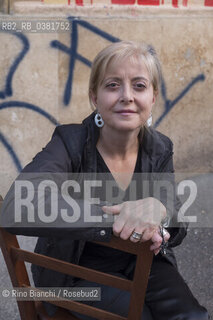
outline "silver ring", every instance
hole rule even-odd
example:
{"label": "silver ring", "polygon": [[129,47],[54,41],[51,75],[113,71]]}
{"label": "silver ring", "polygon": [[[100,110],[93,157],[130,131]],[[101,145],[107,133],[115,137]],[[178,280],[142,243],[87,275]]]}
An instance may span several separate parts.
{"label": "silver ring", "polygon": [[132,235],[131,236],[132,238],[136,240],[140,240],[141,239],[143,234],[133,231]]}

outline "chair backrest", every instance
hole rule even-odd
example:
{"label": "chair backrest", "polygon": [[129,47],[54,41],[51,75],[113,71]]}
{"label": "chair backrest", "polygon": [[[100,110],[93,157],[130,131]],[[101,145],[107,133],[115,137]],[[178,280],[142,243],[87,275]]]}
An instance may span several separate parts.
{"label": "chair backrest", "polygon": [[[0,226],[0,243],[3,255],[6,263],[13,287],[23,287],[38,291],[39,289],[31,286],[24,262],[28,262],[69,275],[73,276],[120,289],[130,291],[131,295],[128,316],[128,318],[112,313],[72,300],[63,300],[59,298],[50,302],[60,307],[99,319],[120,320],[139,320],[141,317],[147,284],[151,266],[153,254],[150,250],[150,242],[140,243],[134,243],[129,240],[125,241],[119,238],[113,237],[111,241],[106,243],[102,242],[99,244],[133,254],[137,255],[134,277],[132,281],[84,267],[32,252],[20,249],[16,236],[9,233]],[[21,318],[23,320],[38,320],[38,310],[34,301],[17,301]],[[2,198],[0,200],[0,207],[1,209]],[[70,319],[73,319],[70,315]]]}

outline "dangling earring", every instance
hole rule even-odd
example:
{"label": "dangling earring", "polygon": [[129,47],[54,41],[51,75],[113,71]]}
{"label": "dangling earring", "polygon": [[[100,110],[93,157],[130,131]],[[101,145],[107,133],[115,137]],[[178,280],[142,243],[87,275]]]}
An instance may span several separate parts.
{"label": "dangling earring", "polygon": [[96,114],[94,119],[96,126],[100,128],[103,127],[104,123],[104,122],[100,114],[101,113],[96,112],[98,113]]}
{"label": "dangling earring", "polygon": [[150,116],[147,120],[146,123],[149,128],[152,124],[152,112]]}

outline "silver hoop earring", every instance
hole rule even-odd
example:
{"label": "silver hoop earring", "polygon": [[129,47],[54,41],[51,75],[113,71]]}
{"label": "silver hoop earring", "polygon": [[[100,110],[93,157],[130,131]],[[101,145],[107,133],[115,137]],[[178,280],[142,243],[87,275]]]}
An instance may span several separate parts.
{"label": "silver hoop earring", "polygon": [[148,119],[147,119],[146,123],[149,128],[152,124],[152,113]]}
{"label": "silver hoop earring", "polygon": [[96,126],[100,128],[103,127],[104,123],[104,122],[100,114],[101,113],[96,112],[98,113],[96,114],[94,119]]}

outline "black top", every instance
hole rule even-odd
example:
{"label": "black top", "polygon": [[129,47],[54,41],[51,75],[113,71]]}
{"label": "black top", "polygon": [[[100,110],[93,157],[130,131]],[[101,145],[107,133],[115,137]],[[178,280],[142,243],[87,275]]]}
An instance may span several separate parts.
{"label": "black top", "polygon": [[[93,243],[87,241],[82,254],[79,263],[82,267],[83,266],[91,268],[104,272],[125,272],[127,269],[129,264],[133,257],[133,255],[119,250],[110,248]],[[103,159],[98,150],[96,150],[97,158],[97,173],[110,173],[109,169]],[[139,149],[137,159],[134,172],[135,173],[141,172],[140,171],[141,147]],[[124,192],[124,201],[127,201],[129,198],[129,185]],[[114,180],[113,176],[110,177]],[[132,178],[134,180],[134,174]]]}

